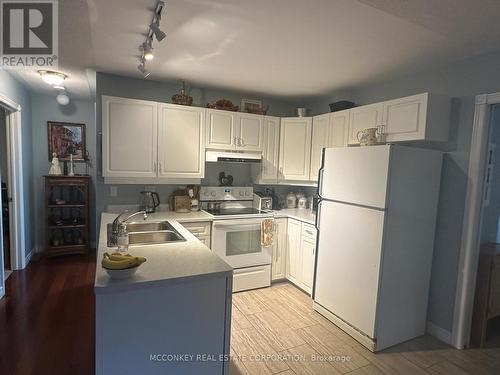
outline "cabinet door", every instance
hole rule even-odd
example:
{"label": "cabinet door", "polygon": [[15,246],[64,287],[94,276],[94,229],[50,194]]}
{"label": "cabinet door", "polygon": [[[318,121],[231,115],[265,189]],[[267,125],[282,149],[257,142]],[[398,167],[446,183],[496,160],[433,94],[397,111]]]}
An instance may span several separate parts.
{"label": "cabinet door", "polygon": [[316,243],[315,239],[308,237],[302,236],[300,253],[301,251],[301,275],[300,280],[303,284],[303,288],[309,293],[311,293],[312,287],[313,276],[314,258]]}
{"label": "cabinet door", "polygon": [[204,118],[205,110],[201,108],[192,107],[168,104],[159,104],[158,117],[158,146],[159,176],[173,178],[195,178],[199,179],[204,177],[205,154],[204,143]]}
{"label": "cabinet door", "polygon": [[301,264],[300,248],[301,240],[301,222],[293,219],[288,219],[287,232],[287,251],[286,274],[288,279],[296,284],[300,283],[300,277],[302,269]]}
{"label": "cabinet door", "polygon": [[330,127],[328,147],[344,147],[348,145],[348,136],[349,124],[350,110],[336,112],[331,114],[330,123]]}
{"label": "cabinet door", "polygon": [[385,140],[389,142],[413,140],[425,140],[425,134],[427,111],[428,93],[421,94],[397,99],[384,102],[383,111],[383,126],[382,130],[385,135]]}
{"label": "cabinet door", "polygon": [[235,113],[220,110],[206,109],[207,121],[206,148],[229,150],[227,149],[233,149],[235,145]]}
{"label": "cabinet door", "polygon": [[312,128],[311,160],[310,167],[310,181],[318,181],[318,172],[321,165],[321,153],[323,148],[329,147],[330,126],[331,116],[330,114],[327,114],[319,116],[313,117]]}
{"label": "cabinet door", "polygon": [[273,183],[277,182],[278,173],[279,151],[279,140],[280,122],[280,118],[266,116],[264,120],[264,143],[261,168],[261,176],[260,178],[261,182]]}
{"label": "cabinet door", "polygon": [[237,140],[236,144],[238,149],[249,151],[263,151],[263,128],[264,116],[251,114],[237,114],[237,127],[236,134]]}
{"label": "cabinet door", "polygon": [[102,96],[102,141],[103,177],[157,177],[157,102]]}
{"label": "cabinet door", "polygon": [[382,119],[383,103],[378,103],[359,107],[355,108],[350,111],[349,124],[349,144],[358,144],[359,142],[357,136],[358,132],[365,129],[370,128],[378,127],[382,125]]}
{"label": "cabinet door", "polygon": [[280,143],[279,178],[284,180],[307,181],[309,180],[311,149],[311,142],[312,118],[308,117],[302,118],[283,118],[281,122],[280,133]]}
{"label": "cabinet door", "polygon": [[278,280],[286,278],[286,264],[287,242],[287,219],[275,219],[275,229],[273,245],[272,277],[272,280]]}

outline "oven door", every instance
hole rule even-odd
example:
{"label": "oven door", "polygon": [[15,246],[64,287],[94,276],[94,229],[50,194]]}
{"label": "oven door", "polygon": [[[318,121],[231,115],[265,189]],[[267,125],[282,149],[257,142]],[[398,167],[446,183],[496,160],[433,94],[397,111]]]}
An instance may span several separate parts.
{"label": "oven door", "polygon": [[262,218],[258,219],[239,219],[217,220],[213,222],[212,241],[212,250],[234,268],[241,268],[245,267],[271,264],[272,256],[272,246],[266,247],[261,246],[261,228]]}

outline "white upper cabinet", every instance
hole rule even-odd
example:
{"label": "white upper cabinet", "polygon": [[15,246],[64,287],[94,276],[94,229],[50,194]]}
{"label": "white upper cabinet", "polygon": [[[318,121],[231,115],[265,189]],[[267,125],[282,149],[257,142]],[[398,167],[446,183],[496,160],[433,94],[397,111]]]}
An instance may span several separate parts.
{"label": "white upper cabinet", "polygon": [[348,144],[358,144],[359,142],[357,136],[359,131],[369,128],[375,128],[380,127],[382,123],[383,103],[377,103],[358,107],[350,110],[349,125],[349,131]]}
{"label": "white upper cabinet", "polygon": [[373,127],[378,128],[380,133],[379,137],[380,141],[391,142],[416,141],[436,141],[440,142],[448,140],[450,104],[449,98],[427,93],[424,93],[359,107],[350,110],[349,133],[349,144],[358,144],[357,133],[361,130]]}
{"label": "white upper cabinet", "polygon": [[347,110],[317,116],[313,117],[312,143],[311,148],[311,155],[310,178],[311,181],[317,181],[319,168],[321,167],[321,152],[322,148],[337,147],[342,147],[347,146],[347,142],[349,119],[349,111]]}
{"label": "white upper cabinet", "polygon": [[335,112],[330,114],[331,118],[330,123],[329,147],[344,147],[348,145],[348,136],[349,128],[350,110],[345,110],[343,111]]}
{"label": "white upper cabinet", "polygon": [[257,175],[257,183],[277,183],[279,162],[279,142],[280,122],[280,118],[277,117],[265,116],[263,130],[263,145],[262,164],[255,167],[259,168]]}
{"label": "white upper cabinet", "polygon": [[200,178],[204,177],[205,154],[204,149],[204,121],[205,109],[201,108],[169,104],[158,104],[158,173],[159,177],[175,178]]}
{"label": "white upper cabinet", "polygon": [[216,149],[233,149],[236,144],[235,126],[236,116],[234,112],[211,109],[207,109],[206,112],[207,120],[206,133],[206,147]]}
{"label": "white upper cabinet", "polygon": [[263,130],[264,116],[258,115],[210,109],[207,109],[207,122],[206,147],[211,149],[230,150],[253,151],[263,151]]}
{"label": "white upper cabinet", "polygon": [[426,93],[415,95],[384,102],[383,116],[382,121],[382,130],[385,135],[385,141],[390,142],[419,140],[440,141],[446,141],[448,138],[450,102],[449,99]]}
{"label": "white upper cabinet", "polygon": [[282,118],[280,129],[280,146],[279,169],[278,176],[280,180],[309,181],[311,150],[312,126],[312,117],[295,117],[293,118]]}
{"label": "white upper cabinet", "polygon": [[321,156],[322,148],[329,147],[329,143],[331,120],[331,114],[326,114],[322,115],[313,117],[312,134],[311,157],[310,176],[310,180],[318,180],[318,172],[321,165]]}
{"label": "white upper cabinet", "polygon": [[157,173],[157,103],[149,101],[102,96],[102,139],[103,177],[156,177]]}
{"label": "white upper cabinet", "polygon": [[264,116],[260,115],[241,113],[236,115],[236,145],[237,149],[249,151],[263,151],[263,130]]}

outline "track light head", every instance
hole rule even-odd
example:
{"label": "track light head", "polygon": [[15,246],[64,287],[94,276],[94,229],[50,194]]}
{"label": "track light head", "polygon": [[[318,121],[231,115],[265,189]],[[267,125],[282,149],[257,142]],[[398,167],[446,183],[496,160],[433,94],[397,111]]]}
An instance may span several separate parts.
{"label": "track light head", "polygon": [[143,56],[145,60],[152,60],[154,57],[152,45],[151,41],[143,43],[142,47],[143,51]]}
{"label": "track light head", "polygon": [[144,61],[138,65],[138,69],[142,74],[144,78],[147,78],[150,74],[150,72],[146,69]]}
{"label": "track light head", "polygon": [[159,26],[159,22],[157,19],[157,21],[150,24],[150,28],[153,32],[154,35],[158,42],[160,42],[166,37],[166,33],[161,30]]}

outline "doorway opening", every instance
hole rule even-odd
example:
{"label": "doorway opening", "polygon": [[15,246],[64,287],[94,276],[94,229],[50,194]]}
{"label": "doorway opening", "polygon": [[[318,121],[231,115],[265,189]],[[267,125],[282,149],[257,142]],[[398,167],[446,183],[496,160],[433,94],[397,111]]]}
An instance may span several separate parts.
{"label": "doorway opening", "polygon": [[[1,185],[0,204],[2,211],[0,215],[0,251],[3,251],[0,255],[0,298],[5,295],[5,275],[11,271],[26,268],[25,245],[24,188],[22,172],[23,167],[21,107],[9,98],[0,94],[0,126],[5,125],[5,132],[0,127],[0,138],[5,134],[5,152],[1,151],[6,158],[6,167],[4,161],[0,160],[0,171],[0,175],[5,185]],[[4,226],[8,236],[7,251],[4,245]],[[6,174],[3,174],[2,170],[6,170]],[[9,268],[5,273],[5,266]]]}
{"label": "doorway opening", "polygon": [[11,251],[10,247],[11,245],[9,203],[9,174],[8,172],[9,156],[7,122],[7,112],[2,108],[0,108],[0,174],[1,196],[1,217],[2,229],[1,233],[2,239],[2,247],[3,265],[4,281],[9,277],[12,272]]}

